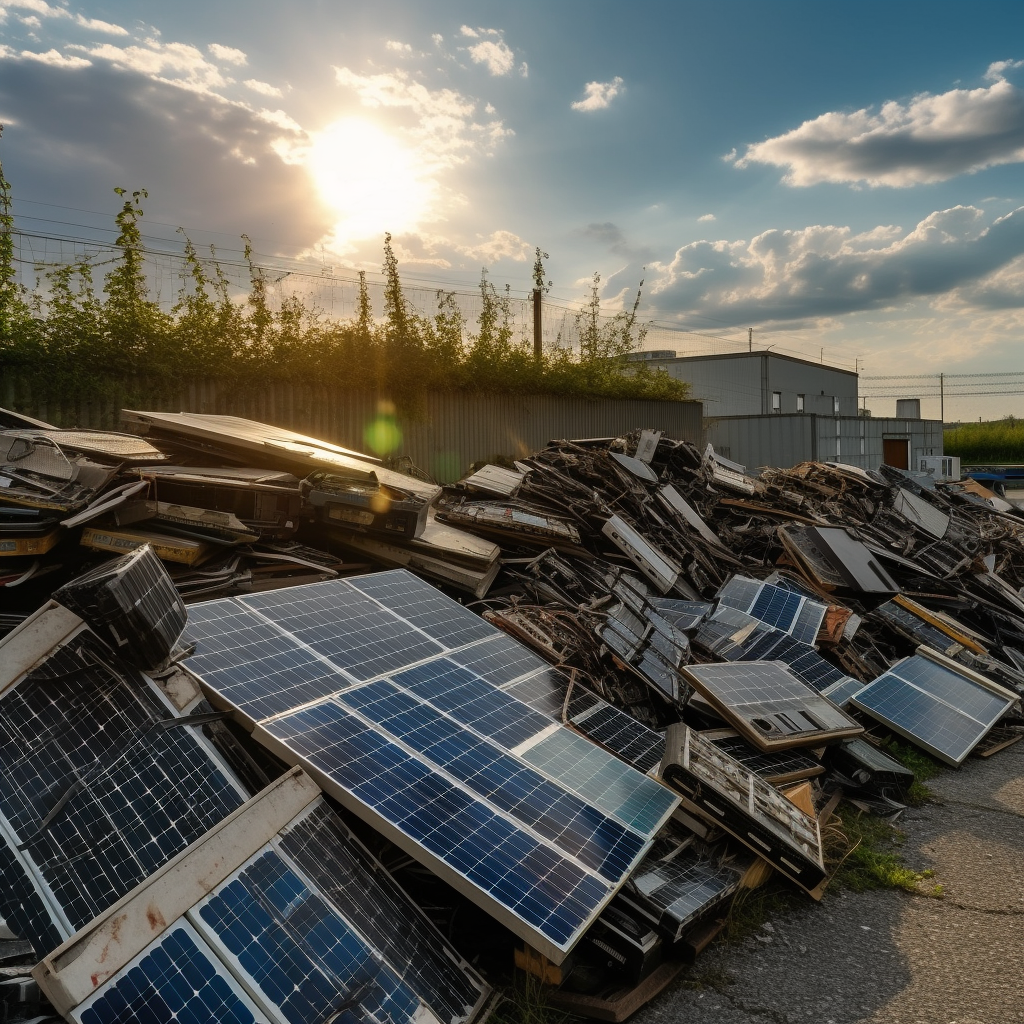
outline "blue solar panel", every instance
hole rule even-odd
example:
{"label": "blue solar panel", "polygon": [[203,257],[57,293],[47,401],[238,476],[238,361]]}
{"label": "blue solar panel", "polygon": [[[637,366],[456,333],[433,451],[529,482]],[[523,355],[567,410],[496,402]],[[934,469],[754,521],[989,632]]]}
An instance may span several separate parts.
{"label": "blue solar panel", "polygon": [[354,590],[348,581],[341,580],[232,599],[258,612],[303,643],[358,679],[366,680],[442,653],[442,646],[370,598]]}
{"label": "blue solar panel", "polygon": [[464,649],[450,656],[450,660],[466,668],[495,686],[502,686],[527,674],[547,667],[546,663],[522,644],[504,634],[500,633],[492,638]]}
{"label": "blue solar panel", "polygon": [[959,765],[1014,702],[1011,697],[999,695],[952,668],[919,655],[897,663],[887,672],[851,696],[852,703],[949,764]]}
{"label": "blue solar panel", "polygon": [[546,844],[435,771],[330,700],[266,724],[267,731],[305,761],[420,846],[561,947],[571,941],[597,907],[613,892],[611,885]]}
{"label": "blue solar panel", "polygon": [[451,650],[471,642],[495,636],[499,631],[478,615],[441,594],[437,589],[404,571],[396,570],[355,578],[350,581],[353,587],[379,601],[390,610]]}
{"label": "blue solar panel", "polygon": [[83,1024],[125,1024],[130,1021],[152,1024],[253,1024],[264,1019],[255,1006],[222,970],[219,962],[206,945],[186,923],[180,922],[152,944],[110,984],[105,986],[73,1011],[72,1019]]}
{"label": "blue solar panel", "polygon": [[286,1020],[295,1024],[324,1020],[343,1003],[357,994],[359,1009],[377,1020],[404,1021],[413,1017],[420,1001],[333,908],[297,875],[275,850],[267,849],[196,907],[198,919],[213,947],[222,946],[262,997],[280,1011]]}
{"label": "blue solar panel", "polygon": [[[197,653],[189,662],[213,691],[265,727],[265,741],[286,760],[315,768],[328,788],[374,824],[386,821],[408,839],[407,852],[441,860],[485,902],[496,900],[526,926],[522,936],[535,943],[541,937],[564,951],[627,875],[678,801],[668,789],[630,769],[606,751],[551,722],[551,717],[499,688],[532,673],[550,672],[527,649],[405,571],[291,589],[285,602],[279,593],[194,606]],[[311,648],[337,668],[337,680],[321,679],[317,666],[291,690],[282,685],[275,671],[290,642],[300,654]],[[239,608],[266,621],[285,643],[260,632],[273,673],[260,680],[261,649],[253,656],[231,639]],[[545,880],[553,870],[567,883],[557,890]]]}
{"label": "blue solar panel", "polygon": [[788,633],[804,600],[799,595],[767,585],[763,585],[759,594],[750,609],[750,614],[762,621]]}

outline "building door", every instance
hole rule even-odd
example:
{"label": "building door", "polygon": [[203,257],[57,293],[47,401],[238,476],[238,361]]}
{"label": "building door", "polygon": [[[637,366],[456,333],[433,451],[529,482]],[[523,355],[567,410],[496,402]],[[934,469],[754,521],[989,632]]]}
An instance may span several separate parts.
{"label": "building door", "polygon": [[883,462],[892,467],[906,470],[910,468],[910,439],[897,439],[883,438]]}

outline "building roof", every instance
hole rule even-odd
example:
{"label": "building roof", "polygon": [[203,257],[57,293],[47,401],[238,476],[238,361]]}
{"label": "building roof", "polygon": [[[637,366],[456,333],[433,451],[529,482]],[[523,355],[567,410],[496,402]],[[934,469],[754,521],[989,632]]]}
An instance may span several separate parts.
{"label": "building roof", "polygon": [[768,356],[774,359],[801,364],[838,373],[858,377],[857,372],[828,364],[816,363],[811,360],[766,350],[755,350],[751,352],[741,352],[685,356],[677,356],[671,359],[652,359],[652,361],[670,363],[686,363],[690,362],[747,359],[764,356]]}

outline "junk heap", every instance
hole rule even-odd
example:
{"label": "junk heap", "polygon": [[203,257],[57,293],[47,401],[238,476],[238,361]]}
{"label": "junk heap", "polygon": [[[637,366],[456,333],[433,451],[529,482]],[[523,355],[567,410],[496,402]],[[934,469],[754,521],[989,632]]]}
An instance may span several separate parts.
{"label": "junk heap", "polygon": [[0,1020],[271,1022],[377,1021],[464,1024],[487,1016],[514,969],[540,977],[548,1003],[597,1019],[621,1020],[668,984],[720,932],[735,894],[775,876],[819,899],[834,867],[821,830],[840,802],[895,820],[915,778],[897,755],[912,746],[955,768],[973,753],[990,754],[1024,735],[1024,513],[969,482],[941,484],[922,474],[815,463],[753,474],[713,452],[645,428],[625,437],[556,442],[515,464],[481,466],[450,488],[318,439],[232,416],[125,412],[132,434],[59,429],[0,411],[0,654]]}

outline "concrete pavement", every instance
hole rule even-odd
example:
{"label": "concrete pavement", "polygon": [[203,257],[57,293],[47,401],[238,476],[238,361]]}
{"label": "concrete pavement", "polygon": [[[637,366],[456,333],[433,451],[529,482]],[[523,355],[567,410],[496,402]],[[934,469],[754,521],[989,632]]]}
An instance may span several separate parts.
{"label": "concrete pavement", "polygon": [[887,890],[862,893],[838,892],[771,921],[769,926],[740,945],[717,944],[703,954],[684,980],[635,1015],[635,1024],[811,1024],[1024,1024],[1024,745],[1023,741],[986,761],[974,760],[929,782],[937,801],[905,812],[900,824],[906,835],[903,856],[915,870],[932,869],[936,875],[921,888],[942,885],[943,898]]}

